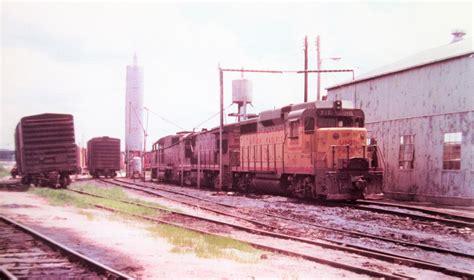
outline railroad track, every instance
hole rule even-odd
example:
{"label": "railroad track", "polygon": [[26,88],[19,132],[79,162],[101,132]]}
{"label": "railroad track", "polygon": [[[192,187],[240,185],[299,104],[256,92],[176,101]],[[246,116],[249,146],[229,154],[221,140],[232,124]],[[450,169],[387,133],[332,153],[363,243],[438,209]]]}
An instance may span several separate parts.
{"label": "railroad track", "polygon": [[21,181],[17,179],[13,179],[9,180],[4,180],[0,181],[0,189],[8,189],[21,186]]}
{"label": "railroad track", "polygon": [[356,203],[362,205],[376,206],[387,207],[393,207],[406,210],[412,211],[416,211],[430,215],[437,216],[447,219],[461,221],[468,223],[467,225],[471,225],[474,224],[474,218],[466,216],[454,214],[455,213],[448,213],[441,211],[437,211],[432,209],[428,209],[422,206],[415,206],[390,202],[375,201],[365,200],[357,200]]}
{"label": "railroad track", "polygon": [[105,279],[132,279],[132,278],[113,269],[74,251],[39,233],[32,229],[4,216],[0,215],[0,279]]}
{"label": "railroad track", "polygon": [[[339,202],[336,203],[332,202],[325,202],[326,205],[339,207],[343,206],[361,210],[369,211],[406,217],[421,221],[434,222],[451,226],[474,229],[474,219],[468,217],[450,214],[432,210],[424,209],[417,207],[404,206],[399,204],[360,200],[356,202],[361,205]],[[408,210],[417,211],[422,212],[431,216],[417,214],[388,209],[384,209],[373,207],[370,205],[389,206],[396,207]],[[186,193],[169,190],[162,188],[160,190],[187,196],[198,199],[202,199],[201,197],[190,195]],[[126,181],[118,179],[114,179],[115,181],[125,183],[131,183]],[[224,206],[231,206],[231,205],[209,201]]]}
{"label": "railroad track", "polygon": [[[413,247],[428,251],[462,257],[470,259],[474,259],[474,255],[468,253],[460,252],[453,250],[437,247],[419,243],[369,234],[356,231],[345,230],[340,228],[335,228],[301,220],[286,216],[269,213],[268,211],[252,210],[252,214],[251,218],[246,220],[251,220],[255,221],[255,215],[257,214],[291,222],[300,225],[302,224],[325,231],[337,232],[346,236],[350,236],[360,238],[368,238],[400,245],[407,247]],[[218,212],[214,207],[203,207],[201,202],[207,202],[228,208],[239,211],[240,208],[229,204],[218,202],[193,195],[184,192],[176,191],[156,186],[152,186],[134,183],[117,179],[112,180],[114,181],[101,180],[109,183],[118,182],[117,186],[124,183],[127,184],[133,184],[138,186],[166,192],[179,195],[185,196],[190,198],[197,199],[200,203],[190,203],[191,206],[198,207],[209,211]],[[168,199],[174,200],[180,203],[186,203],[188,202],[176,198],[166,197]],[[345,243],[344,246],[352,246],[356,248],[360,248],[357,246]],[[326,241],[337,242],[335,239],[326,239]]]}
{"label": "railroad track", "polygon": [[[203,199],[195,196],[174,191],[157,188],[159,190],[188,196],[194,198],[199,199],[200,203],[195,203],[176,198],[172,198],[156,192],[155,188],[116,179],[115,181],[103,180],[102,181],[109,183],[159,196],[181,203],[202,209],[214,212],[220,215],[224,215],[252,223],[258,228],[252,227],[251,228],[238,226],[234,224],[223,223],[218,221],[213,221],[222,225],[231,226],[238,229],[259,234],[315,245],[325,248],[357,254],[386,261],[393,263],[404,263],[415,267],[437,271],[447,274],[460,277],[474,277],[473,273],[461,270],[449,268],[433,263],[397,254],[359,246],[335,240],[321,238],[313,239],[296,237],[290,233],[285,234],[285,230],[271,224],[259,221],[255,221],[255,217],[251,218],[242,217],[241,215],[237,215],[221,210],[217,210],[213,207],[203,206]],[[224,205],[235,209],[231,212],[235,212],[236,207],[225,204],[213,202],[215,204]],[[451,251],[435,248],[444,253],[454,253]],[[282,219],[289,220],[288,218],[273,215],[274,217]],[[459,253],[465,257],[474,258],[474,256]],[[295,220],[292,222],[300,223],[300,221]],[[368,237],[368,235],[363,236]]]}
{"label": "railroad track", "polygon": [[394,215],[404,217],[408,217],[415,220],[421,221],[434,222],[445,225],[457,227],[474,229],[474,223],[469,217],[465,217],[456,215],[452,215],[435,211],[426,210],[422,211],[422,209],[411,207],[408,207],[400,205],[397,206],[393,205],[390,207],[395,207],[407,210],[422,212],[426,213],[424,214],[413,213],[392,209],[376,207],[383,204],[374,202],[373,203],[367,202],[364,203],[360,202],[360,204],[338,203],[337,206],[344,206],[349,207],[355,209],[363,210],[380,213]]}
{"label": "railroad track", "polygon": [[[159,207],[146,205],[134,202],[114,199],[81,191],[70,189],[70,190],[84,195],[88,195],[121,202],[171,213],[166,219],[150,217],[127,212],[120,210],[100,205],[94,205],[95,207],[112,212],[128,215],[157,223],[171,225],[204,234],[225,237],[230,237],[225,235],[219,234],[202,229],[203,225],[202,221],[218,224],[222,226],[231,227],[235,229],[261,235],[265,235],[280,238],[289,239],[302,242],[304,240],[269,232],[255,228],[243,226],[232,223],[225,222],[194,215],[182,213]],[[305,259],[349,271],[374,277],[381,277],[385,279],[413,279],[406,275],[390,274],[358,266],[343,263],[339,261],[335,261],[321,258],[314,255],[286,249],[283,245],[278,247],[258,242],[250,241],[247,239],[232,237],[231,238],[241,242],[246,243],[260,249],[268,251]],[[186,217],[185,223],[172,222],[176,216]],[[189,226],[186,224],[193,224],[193,220],[199,221],[200,228]],[[319,246],[323,244],[316,242],[312,242],[307,239],[306,243]],[[408,260],[402,260],[405,262]]]}

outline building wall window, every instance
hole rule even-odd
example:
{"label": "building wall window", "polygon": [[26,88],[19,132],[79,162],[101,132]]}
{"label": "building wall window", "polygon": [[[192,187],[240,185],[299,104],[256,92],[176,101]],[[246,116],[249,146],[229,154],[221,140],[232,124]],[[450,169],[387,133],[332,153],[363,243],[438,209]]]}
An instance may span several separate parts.
{"label": "building wall window", "polygon": [[400,170],[412,170],[414,167],[414,135],[404,135],[400,137],[399,163],[399,166]]}
{"label": "building wall window", "polygon": [[448,170],[460,170],[461,166],[461,152],[462,132],[456,132],[454,133],[445,133],[444,136],[443,159],[443,169]]}
{"label": "building wall window", "polygon": [[297,121],[291,121],[290,124],[290,133],[289,137],[292,138],[298,138],[299,134],[299,120],[295,120]]}

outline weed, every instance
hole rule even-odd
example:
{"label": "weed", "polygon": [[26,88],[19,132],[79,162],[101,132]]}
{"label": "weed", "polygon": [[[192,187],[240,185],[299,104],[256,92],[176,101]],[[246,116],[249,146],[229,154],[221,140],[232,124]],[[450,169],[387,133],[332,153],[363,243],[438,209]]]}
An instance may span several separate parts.
{"label": "weed", "polygon": [[[255,263],[259,261],[260,251],[245,243],[229,238],[203,234],[173,226],[167,225],[156,225],[150,227],[149,230],[154,236],[162,237],[175,246],[171,251],[178,253],[194,253],[196,256],[204,258],[223,258],[232,260],[243,263]],[[131,201],[146,205],[164,208],[162,205],[136,199],[131,200],[123,190],[117,187],[111,188],[100,188],[93,185],[84,185],[74,189],[99,195],[108,198],[101,198],[88,196],[62,189],[38,188],[33,188],[29,191],[45,198],[53,205],[64,206],[71,206],[83,209],[95,207],[93,205],[99,205],[112,208],[130,213],[152,217],[159,217],[164,211],[152,209],[148,207],[133,205],[109,199],[113,199]],[[90,212],[80,210],[80,213],[87,216],[91,221],[94,217]],[[125,217],[131,220],[130,216],[125,216],[118,214],[114,216]]]}
{"label": "weed", "polygon": [[78,212],[80,213],[78,214],[85,215],[88,220],[90,221],[94,220],[94,215],[92,213],[82,210]]}
{"label": "weed", "polygon": [[[53,205],[62,206],[71,206],[79,208],[90,208],[95,206],[93,205],[99,205],[139,215],[154,217],[159,217],[162,211],[160,211],[146,207],[134,205],[108,199],[109,198],[101,198],[84,195],[72,192],[62,189],[38,188],[34,188],[30,191],[45,198]],[[81,190],[116,199],[128,200],[126,195],[120,188],[110,189],[104,189],[87,186]]]}
{"label": "weed", "polygon": [[154,235],[164,238],[174,246],[171,251],[175,253],[193,253],[197,256],[203,258],[212,258],[210,259],[223,258],[228,259],[243,263],[254,263],[259,261],[260,251],[245,243],[230,238],[198,233],[193,231],[192,231],[169,225],[160,225],[149,228],[149,231]]}
{"label": "weed", "polygon": [[7,168],[1,165],[0,166],[0,178],[3,177],[10,176],[10,170]]}

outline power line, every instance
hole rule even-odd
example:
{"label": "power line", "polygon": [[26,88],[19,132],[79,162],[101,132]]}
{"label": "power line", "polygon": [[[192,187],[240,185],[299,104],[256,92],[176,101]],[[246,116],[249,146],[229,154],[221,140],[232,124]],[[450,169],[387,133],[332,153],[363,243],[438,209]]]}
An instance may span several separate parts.
{"label": "power line", "polygon": [[[193,127],[193,131],[196,128],[200,127],[202,125],[213,118],[217,116],[220,112],[219,110],[218,112],[217,112],[202,122],[197,125]],[[231,107],[234,104],[232,103],[225,108],[224,107],[224,111]]]}
{"label": "power line", "polygon": [[149,109],[148,110],[148,111],[154,114],[163,120],[173,125],[181,130],[186,130],[186,129],[179,125],[169,120],[157,113]]}

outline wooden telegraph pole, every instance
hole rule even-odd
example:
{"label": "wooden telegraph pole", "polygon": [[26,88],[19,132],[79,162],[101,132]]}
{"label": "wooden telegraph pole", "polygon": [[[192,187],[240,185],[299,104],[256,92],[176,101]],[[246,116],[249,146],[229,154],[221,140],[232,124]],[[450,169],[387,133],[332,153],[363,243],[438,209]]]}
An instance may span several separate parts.
{"label": "wooden telegraph pole", "polygon": [[223,85],[223,71],[219,64],[220,87],[220,119],[219,140],[219,174],[218,191],[222,190],[222,175],[223,171],[222,158],[222,152],[223,146],[222,142],[223,132],[223,96],[224,92]]}
{"label": "wooden telegraph pole", "polygon": [[307,36],[305,36],[304,49],[304,71],[305,69],[304,76],[304,102],[307,102],[308,100],[308,73],[306,72],[308,69],[308,45]]}
{"label": "wooden telegraph pole", "polygon": [[[317,70],[319,71],[321,70],[321,66],[320,47],[320,38],[319,34],[316,38],[316,42],[317,58]],[[319,102],[321,95],[320,96],[321,83],[321,72],[317,72],[317,99]]]}

